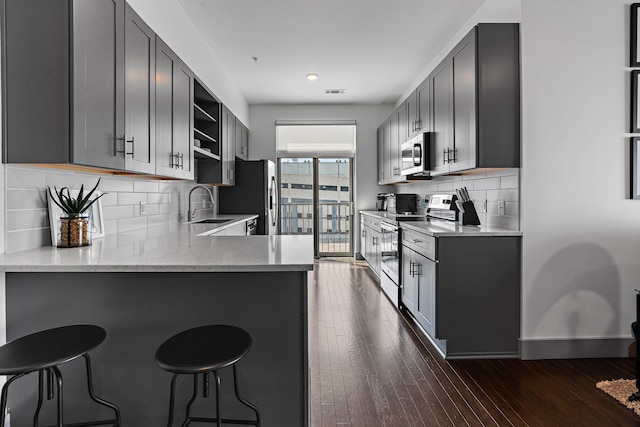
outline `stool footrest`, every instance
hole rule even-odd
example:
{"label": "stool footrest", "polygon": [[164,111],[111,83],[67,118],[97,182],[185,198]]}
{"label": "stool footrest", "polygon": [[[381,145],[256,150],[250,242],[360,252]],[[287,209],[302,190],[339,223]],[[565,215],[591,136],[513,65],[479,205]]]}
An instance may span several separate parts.
{"label": "stool footrest", "polygon": [[[222,418],[221,421],[223,423],[230,424],[253,425],[255,426],[259,424],[257,421],[230,419]],[[212,423],[217,423],[219,419],[215,418],[190,417],[187,419],[189,422]]]}
{"label": "stool footrest", "polygon": [[[114,427],[119,427],[119,422],[115,419],[109,419],[111,420],[96,421],[86,422],[72,423],[68,424],[66,423],[62,426],[67,427],[88,427],[93,426],[110,425]],[[57,427],[54,425],[50,426],[47,427]]]}

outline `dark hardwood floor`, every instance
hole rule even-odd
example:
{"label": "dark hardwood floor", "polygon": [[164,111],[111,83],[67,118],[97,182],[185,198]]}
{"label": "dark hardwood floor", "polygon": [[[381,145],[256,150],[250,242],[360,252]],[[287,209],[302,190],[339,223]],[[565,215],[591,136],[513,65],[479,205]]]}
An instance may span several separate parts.
{"label": "dark hardwood floor", "polygon": [[365,265],[350,258],[325,258],[317,262],[309,285],[310,415],[312,426],[578,426],[640,426],[640,418],[595,387],[597,381],[608,379],[635,378],[633,359],[599,359],[524,361],[514,359],[445,361],[417,330],[411,319],[397,311],[379,288],[377,283]]}

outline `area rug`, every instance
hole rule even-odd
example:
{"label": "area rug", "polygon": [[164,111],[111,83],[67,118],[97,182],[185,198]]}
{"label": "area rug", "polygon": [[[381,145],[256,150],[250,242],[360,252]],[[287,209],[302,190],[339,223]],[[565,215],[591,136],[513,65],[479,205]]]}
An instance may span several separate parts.
{"label": "area rug", "polygon": [[633,410],[636,414],[640,416],[640,401],[629,402],[628,397],[639,390],[636,387],[636,380],[618,379],[620,380],[602,381],[596,383],[596,387],[613,397],[628,408]]}

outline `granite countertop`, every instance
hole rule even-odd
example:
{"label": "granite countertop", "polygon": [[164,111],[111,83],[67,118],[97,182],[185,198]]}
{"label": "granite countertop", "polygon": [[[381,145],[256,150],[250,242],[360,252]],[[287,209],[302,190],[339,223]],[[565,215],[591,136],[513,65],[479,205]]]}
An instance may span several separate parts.
{"label": "granite countertop", "polygon": [[[488,225],[472,226],[463,226],[455,222],[434,219],[419,221],[400,221],[401,226],[406,229],[411,229],[435,237],[462,237],[479,236],[483,237],[496,236],[522,236],[522,232],[517,230],[511,230]],[[361,214],[382,218],[387,217],[387,213],[383,211],[360,211]]]}
{"label": "granite countertop", "polygon": [[402,228],[413,230],[436,237],[465,237],[478,236],[482,237],[499,236],[522,236],[522,231],[510,230],[486,225],[476,226],[463,226],[455,222],[443,220],[431,220],[429,221],[423,221],[401,222]]}
{"label": "granite countertop", "polygon": [[237,219],[234,223],[214,224],[172,223],[94,239],[91,246],[76,248],[66,248],[44,247],[26,251],[0,255],[0,269],[5,272],[255,272],[280,271],[308,271],[313,269],[314,256],[313,236],[258,235],[246,236],[206,236],[207,230],[220,230],[220,226],[228,227],[251,218],[252,215],[225,215],[217,218]]}

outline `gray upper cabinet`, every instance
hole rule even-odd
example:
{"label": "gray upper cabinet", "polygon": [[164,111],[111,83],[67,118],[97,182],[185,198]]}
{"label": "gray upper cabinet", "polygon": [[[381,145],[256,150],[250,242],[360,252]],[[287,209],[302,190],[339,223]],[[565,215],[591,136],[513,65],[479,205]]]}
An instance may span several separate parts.
{"label": "gray upper cabinet", "polygon": [[388,147],[389,125],[390,127],[389,120],[384,123],[378,128],[377,133],[378,164],[378,184],[381,185],[389,183],[388,161],[387,163],[388,155],[387,151]]}
{"label": "gray upper cabinet", "polygon": [[156,169],[155,160],[155,58],[156,51],[155,44],[156,37],[152,29],[126,3],[125,16],[125,140],[122,148],[125,155],[125,169],[131,171],[154,174]]}
{"label": "gray upper cabinet", "polygon": [[519,60],[519,24],[479,24],[460,42],[430,76],[432,116],[431,129],[434,133],[435,149],[435,165],[432,171],[434,175],[480,168],[520,167],[520,83]]}
{"label": "gray upper cabinet", "polygon": [[227,185],[235,185],[235,156],[236,136],[235,138],[236,130],[236,119],[232,112],[223,105],[223,116],[225,120],[223,127],[223,155],[222,162],[223,174],[226,175],[226,180],[223,176],[223,183]]}
{"label": "gray upper cabinet", "polygon": [[416,100],[417,110],[415,122],[413,124],[413,135],[416,135],[422,132],[428,132],[430,129],[430,114],[431,110],[430,105],[430,83],[427,77],[416,90]]}
{"label": "gray upper cabinet", "polygon": [[193,131],[193,97],[194,91],[193,74],[177,56],[160,38],[156,37],[156,66],[155,89],[155,124],[156,174],[166,176],[185,179],[194,179],[194,159],[192,139]]}
{"label": "gray upper cabinet", "polygon": [[431,94],[432,112],[431,129],[433,133],[431,142],[434,146],[433,150],[434,156],[432,170],[432,174],[449,173],[449,162],[447,161],[449,152],[449,148],[452,138],[451,134],[452,132],[453,113],[452,64],[450,61],[443,61],[433,72],[430,77],[431,85]]}
{"label": "gray upper cabinet", "polygon": [[53,2],[49,0],[6,0],[4,5],[3,24],[5,31],[3,43],[5,75],[3,91],[5,95],[5,162],[20,163],[68,163],[117,169],[124,169],[124,156],[122,150],[124,139],[124,20],[125,4],[123,0],[70,0]]}
{"label": "gray upper cabinet", "polygon": [[235,145],[236,150],[235,152],[235,156],[243,160],[248,160],[249,144],[249,132],[246,126],[236,118],[235,135],[236,142]]}
{"label": "gray upper cabinet", "polygon": [[388,170],[390,182],[397,182],[402,180],[405,178],[401,174],[401,161],[400,144],[398,133],[399,129],[398,112],[396,111],[391,116],[389,123],[389,146],[387,151],[389,156],[388,161]]}

